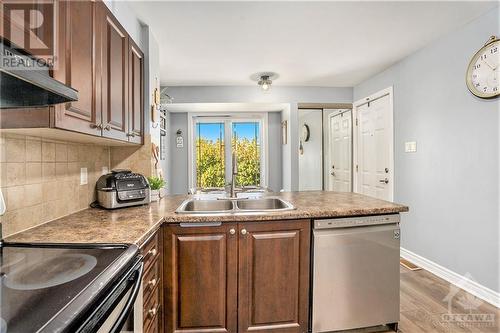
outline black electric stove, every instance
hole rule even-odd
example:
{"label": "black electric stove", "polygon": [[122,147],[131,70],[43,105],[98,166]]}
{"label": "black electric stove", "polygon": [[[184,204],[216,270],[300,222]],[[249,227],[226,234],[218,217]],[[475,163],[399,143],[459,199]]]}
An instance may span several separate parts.
{"label": "black electric stove", "polygon": [[119,326],[130,310],[137,294],[142,274],[142,262],[135,245],[85,245],[63,244],[13,244],[3,243],[0,249],[1,282],[0,297],[0,333],[53,332],[96,332],[120,302],[127,304],[118,318],[114,330],[119,332]]}

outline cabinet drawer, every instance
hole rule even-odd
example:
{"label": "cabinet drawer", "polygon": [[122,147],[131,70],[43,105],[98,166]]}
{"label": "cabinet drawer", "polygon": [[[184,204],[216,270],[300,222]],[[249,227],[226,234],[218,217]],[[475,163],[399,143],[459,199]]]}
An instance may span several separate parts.
{"label": "cabinet drawer", "polygon": [[161,288],[157,287],[152,291],[152,294],[150,298],[145,300],[143,316],[144,320],[143,319],[144,328],[146,329],[150,327],[153,321],[158,321],[160,309],[160,292],[159,292]]}
{"label": "cabinet drawer", "polygon": [[142,252],[144,259],[144,269],[147,273],[148,270],[158,257],[160,252],[159,250],[158,233],[156,233],[147,244],[143,247]]}
{"label": "cabinet drawer", "polygon": [[151,267],[146,273],[143,279],[143,298],[146,302],[147,301],[156,287],[160,284],[160,268],[159,261],[155,260],[152,265]]}

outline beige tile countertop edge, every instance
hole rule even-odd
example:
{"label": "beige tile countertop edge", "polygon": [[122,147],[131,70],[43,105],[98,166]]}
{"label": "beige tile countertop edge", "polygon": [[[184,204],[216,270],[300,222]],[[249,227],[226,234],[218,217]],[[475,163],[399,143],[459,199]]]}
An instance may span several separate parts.
{"label": "beige tile countertop edge", "polygon": [[277,220],[286,220],[357,216],[396,213],[409,211],[407,206],[397,204],[353,193],[326,192],[320,191],[309,191],[307,192],[288,192],[272,194],[290,202],[295,206],[296,210],[269,213],[203,215],[190,215],[176,214],[175,210],[189,196],[183,195],[167,196],[160,201],[143,206],[130,207],[114,210],[91,208],[63,217],[5,238],[6,242],[45,243],[118,243],[142,245],[163,223],[180,223],[216,221],[226,222],[230,221],[241,222],[259,222]]}

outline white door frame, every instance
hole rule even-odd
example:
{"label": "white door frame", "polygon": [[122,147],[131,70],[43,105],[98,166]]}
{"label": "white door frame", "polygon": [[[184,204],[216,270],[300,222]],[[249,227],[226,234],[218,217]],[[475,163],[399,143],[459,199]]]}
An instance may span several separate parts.
{"label": "white door frame", "polygon": [[389,114],[390,132],[389,143],[390,147],[389,166],[392,171],[390,179],[390,201],[394,201],[394,181],[395,177],[394,162],[394,118],[393,95],[393,86],[390,86],[371,95],[353,102],[353,168],[352,172],[353,176],[353,192],[357,192],[358,184],[358,169],[357,171],[358,162],[358,108],[363,105],[379,98],[389,95]]}

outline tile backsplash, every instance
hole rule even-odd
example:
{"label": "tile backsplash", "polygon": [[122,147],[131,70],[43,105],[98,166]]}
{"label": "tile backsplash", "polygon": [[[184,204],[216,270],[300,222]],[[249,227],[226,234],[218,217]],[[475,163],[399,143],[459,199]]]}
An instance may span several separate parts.
{"label": "tile backsplash", "polygon": [[[48,140],[43,138],[5,134],[0,137],[0,184],[6,203],[7,211],[1,218],[4,237],[59,217],[87,208],[95,199],[95,182],[102,173],[103,169],[111,169],[110,162],[110,147],[88,144],[80,144]],[[86,185],[80,185],[80,168],[87,168],[88,176],[88,181]]]}

